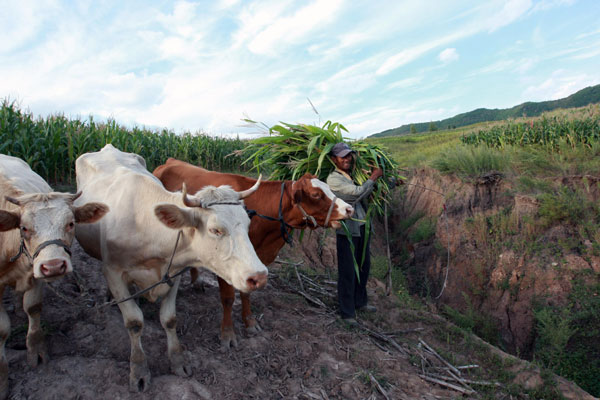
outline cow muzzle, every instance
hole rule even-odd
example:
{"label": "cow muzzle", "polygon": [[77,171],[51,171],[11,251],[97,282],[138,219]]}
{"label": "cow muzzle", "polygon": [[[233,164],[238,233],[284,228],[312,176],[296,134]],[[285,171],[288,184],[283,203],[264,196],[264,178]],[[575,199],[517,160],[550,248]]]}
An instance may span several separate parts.
{"label": "cow muzzle", "polygon": [[246,279],[246,285],[249,291],[253,291],[265,287],[267,282],[267,273],[258,273]]}
{"label": "cow muzzle", "polygon": [[58,277],[63,275],[67,273],[69,266],[67,260],[59,258],[55,258],[50,260],[41,262],[39,266],[39,270],[43,278],[49,278]]}

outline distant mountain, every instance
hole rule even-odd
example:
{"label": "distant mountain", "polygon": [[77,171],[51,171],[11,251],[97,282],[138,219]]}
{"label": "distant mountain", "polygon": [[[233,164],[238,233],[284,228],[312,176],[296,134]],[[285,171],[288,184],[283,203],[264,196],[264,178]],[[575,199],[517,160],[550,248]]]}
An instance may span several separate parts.
{"label": "distant mountain", "polygon": [[502,120],[526,116],[537,116],[544,112],[556,109],[581,107],[594,103],[600,103],[600,85],[585,88],[565,98],[550,101],[536,102],[526,102],[508,109],[491,109],[481,108],[442,120],[403,125],[397,128],[387,130],[368,136],[371,137],[377,137],[398,136],[410,133],[411,126],[414,126],[413,132],[426,132],[432,130],[435,125],[435,129],[451,129],[472,124],[481,122]]}

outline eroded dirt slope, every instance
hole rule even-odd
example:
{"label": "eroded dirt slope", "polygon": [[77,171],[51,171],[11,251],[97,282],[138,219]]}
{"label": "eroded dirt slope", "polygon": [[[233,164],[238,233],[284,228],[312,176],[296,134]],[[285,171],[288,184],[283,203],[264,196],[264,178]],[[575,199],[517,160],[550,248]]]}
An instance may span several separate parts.
{"label": "eroded dirt slope", "polygon": [[[202,273],[203,289],[189,284],[189,277],[185,277],[178,298],[178,330],[194,375],[188,379],[170,375],[166,352],[166,338],[159,321],[157,305],[141,301],[145,317],[143,341],[153,380],[147,393],[128,392],[129,341],[118,307],[98,307],[106,300],[106,286],[97,261],[88,257],[75,242],[73,260],[78,273],[53,283],[45,292],[43,322],[46,329],[50,362],[33,369],[26,365],[25,336],[26,318],[21,309],[19,296],[8,290],[3,300],[12,321],[13,332],[7,344],[11,399],[379,399],[420,399],[485,398],[523,398],[520,388],[494,387],[474,387],[477,391],[467,395],[419,377],[425,370],[444,375],[444,364],[422,348],[421,339],[457,366],[477,364],[482,366],[463,370],[463,378],[481,380],[493,378],[485,364],[487,357],[494,362],[495,367],[513,369],[512,377],[520,377],[519,371],[532,369],[513,362],[507,364],[458,330],[449,328],[444,320],[428,313],[399,307],[394,298],[384,296],[381,284],[374,280],[370,284],[371,302],[380,309],[374,315],[360,315],[361,329],[349,329],[336,318],[334,297],[335,285],[329,278],[331,271],[320,271],[320,275],[312,275],[302,266],[297,274],[292,266],[283,264],[270,266],[271,277],[267,288],[252,295],[253,308],[263,331],[248,337],[241,327],[238,302],[234,307],[239,346],[227,352],[221,352],[218,337],[221,310],[216,283],[211,273]],[[314,238],[283,254],[298,258],[305,253],[303,247],[316,252],[319,246]],[[532,386],[542,384],[537,374],[529,372],[519,382]],[[303,278],[305,292],[312,301],[299,293],[298,275]],[[333,237],[328,237],[324,245],[330,254]],[[574,398],[586,398],[574,388]],[[383,333],[394,342],[376,337]]]}

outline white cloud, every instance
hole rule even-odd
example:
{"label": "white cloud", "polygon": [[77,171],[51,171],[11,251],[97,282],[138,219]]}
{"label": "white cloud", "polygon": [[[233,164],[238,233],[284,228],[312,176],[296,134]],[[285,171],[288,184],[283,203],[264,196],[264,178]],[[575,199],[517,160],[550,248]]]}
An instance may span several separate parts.
{"label": "white cloud", "polygon": [[468,75],[475,76],[481,74],[499,73],[500,72],[506,71],[512,68],[516,63],[513,59],[502,59],[495,62],[491,64],[474,71]]}
{"label": "white cloud", "polygon": [[576,39],[582,39],[587,37],[596,35],[600,34],[600,29],[597,30],[588,32],[580,34],[576,36]]}
{"label": "white cloud", "polygon": [[443,63],[446,64],[451,62],[456,61],[459,59],[459,55],[456,49],[454,48],[448,48],[444,50],[438,55],[439,60]]}
{"label": "white cloud", "polygon": [[325,94],[331,93],[335,96],[350,94],[356,94],[361,92],[374,85],[376,81],[373,71],[377,59],[367,59],[353,65],[347,67],[336,73],[332,76],[316,84],[316,89]]}
{"label": "white cloud", "polygon": [[441,43],[447,41],[444,39],[440,39],[428,42],[403,50],[396,54],[387,58],[377,70],[376,75],[386,75],[394,70],[415,60],[431,50],[439,46]]}
{"label": "white cloud", "polygon": [[527,87],[523,93],[522,98],[528,101],[535,101],[554,100],[566,97],[586,87],[595,85],[600,83],[600,79],[597,75],[581,74],[573,75],[564,70],[557,70],[552,73],[551,77],[546,79],[538,84]]}
{"label": "white cloud", "polygon": [[591,45],[585,46],[585,48],[583,48],[577,49],[576,54],[571,57],[574,60],[581,60],[588,59],[596,57],[600,55],[600,42],[596,42]]}
{"label": "white cloud", "polygon": [[[262,8],[256,11],[260,16],[248,16],[242,17],[245,25],[238,34],[238,40],[248,40],[248,49],[252,52],[257,54],[274,56],[288,46],[293,43],[309,40],[309,34],[317,29],[321,29],[334,19],[342,4],[342,0],[318,0],[296,11],[291,15],[283,15],[284,8],[280,8],[269,18],[269,12]],[[250,21],[246,18],[262,18],[259,22]],[[251,36],[245,32],[254,32]]]}
{"label": "white cloud", "polygon": [[546,11],[553,8],[564,6],[570,6],[574,4],[576,0],[542,0],[537,2],[531,11],[533,13],[541,11]]}
{"label": "white cloud", "polygon": [[531,0],[510,0],[505,2],[500,2],[504,4],[501,10],[495,12],[488,17],[486,23],[488,27],[488,32],[492,32],[513,22],[525,14],[530,9],[532,4]]}
{"label": "white cloud", "polygon": [[388,85],[386,89],[388,90],[399,89],[404,89],[412,87],[417,85],[422,82],[423,78],[422,76],[417,76],[419,77],[411,77],[396,81]]}

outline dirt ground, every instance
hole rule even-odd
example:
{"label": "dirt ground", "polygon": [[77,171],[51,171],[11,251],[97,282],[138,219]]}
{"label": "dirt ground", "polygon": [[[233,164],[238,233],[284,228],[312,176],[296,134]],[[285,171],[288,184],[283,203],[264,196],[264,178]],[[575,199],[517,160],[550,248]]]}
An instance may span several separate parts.
{"label": "dirt ground", "polygon": [[[158,305],[140,301],[145,317],[143,343],[152,377],[150,389],[144,393],[130,393],[128,387],[130,341],[118,307],[98,307],[106,301],[106,286],[98,261],[89,257],[74,242],[73,261],[77,272],[50,284],[45,290],[42,318],[50,357],[50,362],[33,369],[26,364],[25,335],[27,322],[18,293],[8,290],[3,299],[12,323],[12,333],[7,343],[11,399],[354,399],[423,399],[482,398],[479,394],[463,395],[458,391],[422,379],[419,375],[424,370],[423,361],[434,357],[419,358],[419,338],[439,349],[445,343],[439,340],[439,326],[398,306],[394,296],[386,297],[375,279],[370,284],[370,302],[379,308],[375,315],[359,315],[360,328],[349,328],[340,321],[335,312],[335,285],[328,273],[317,275],[305,271],[297,276],[293,266],[273,263],[270,267],[270,279],[267,288],[252,294],[253,309],[263,331],[248,336],[241,323],[239,299],[234,306],[238,347],[222,352],[218,338],[221,310],[217,286],[213,274],[201,273],[202,284],[190,285],[189,276],[184,277],[177,300],[178,333],[194,374],[188,379],[170,374],[166,350],[166,337],[158,319]],[[310,299],[300,294],[298,276],[302,276],[305,292]],[[458,366],[472,361],[458,356],[452,361]],[[499,388],[497,398],[510,398]],[[381,333],[393,341],[380,340]]]}

